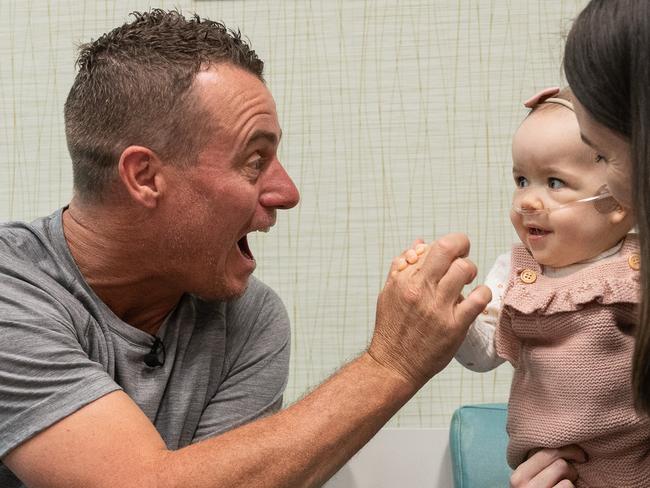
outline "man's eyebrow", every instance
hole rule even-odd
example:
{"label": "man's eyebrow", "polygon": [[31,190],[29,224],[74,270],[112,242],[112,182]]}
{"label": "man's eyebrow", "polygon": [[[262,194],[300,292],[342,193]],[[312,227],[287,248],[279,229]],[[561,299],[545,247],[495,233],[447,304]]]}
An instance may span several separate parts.
{"label": "man's eyebrow", "polygon": [[251,136],[248,140],[246,144],[248,146],[256,142],[261,139],[265,139],[272,144],[277,144],[282,137],[282,132],[280,131],[279,137],[273,132],[262,130],[256,130]]}

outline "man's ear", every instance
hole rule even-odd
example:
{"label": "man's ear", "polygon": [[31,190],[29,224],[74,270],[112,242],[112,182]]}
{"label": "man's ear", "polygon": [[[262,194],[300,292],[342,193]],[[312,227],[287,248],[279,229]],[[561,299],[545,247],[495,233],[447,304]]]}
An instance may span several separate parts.
{"label": "man's ear", "polygon": [[135,202],[148,208],[155,208],[161,195],[163,183],[163,178],[161,170],[162,162],[155,152],[145,147],[139,146],[129,146],[122,153],[118,165],[119,176],[125,189]]}

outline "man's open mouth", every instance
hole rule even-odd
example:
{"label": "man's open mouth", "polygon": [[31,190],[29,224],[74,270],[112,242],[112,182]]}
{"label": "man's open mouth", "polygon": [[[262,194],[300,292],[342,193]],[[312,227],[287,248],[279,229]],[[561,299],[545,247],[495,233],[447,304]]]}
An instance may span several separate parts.
{"label": "man's open mouth", "polygon": [[238,246],[240,250],[244,256],[251,260],[254,260],[254,257],[248,245],[247,239],[247,235],[244,235],[237,243]]}

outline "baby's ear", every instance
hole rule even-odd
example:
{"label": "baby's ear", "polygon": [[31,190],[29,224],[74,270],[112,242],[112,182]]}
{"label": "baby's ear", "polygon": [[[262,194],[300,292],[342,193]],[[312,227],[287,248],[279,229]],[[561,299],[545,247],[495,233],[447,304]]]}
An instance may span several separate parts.
{"label": "baby's ear", "polygon": [[608,213],[608,218],[611,224],[615,225],[620,224],[626,220],[630,220],[630,227],[632,224],[632,214],[630,210],[618,204],[615,209]]}

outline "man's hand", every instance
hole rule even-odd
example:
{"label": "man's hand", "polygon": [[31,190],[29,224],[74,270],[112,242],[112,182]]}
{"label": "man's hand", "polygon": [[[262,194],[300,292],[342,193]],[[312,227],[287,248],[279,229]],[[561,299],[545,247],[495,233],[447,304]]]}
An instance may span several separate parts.
{"label": "man's hand", "polygon": [[486,286],[480,285],[463,300],[461,293],[464,286],[476,277],[476,266],[466,258],[471,244],[464,234],[449,234],[433,243],[424,250],[421,241],[414,242],[413,249],[409,249],[393,261],[386,283],[378,299],[375,331],[368,353],[379,363],[402,376],[418,388],[447,365],[460,345],[470,324],[485,307],[491,298],[491,292]]}
{"label": "man's hand", "polygon": [[517,467],[511,477],[510,484],[512,488],[568,488],[575,487],[573,483],[577,478],[577,472],[570,462],[585,462],[587,458],[585,452],[577,446],[572,445],[557,449],[540,449],[527,460]]}

